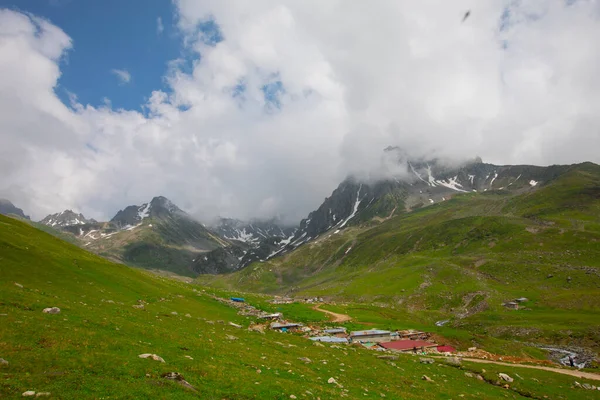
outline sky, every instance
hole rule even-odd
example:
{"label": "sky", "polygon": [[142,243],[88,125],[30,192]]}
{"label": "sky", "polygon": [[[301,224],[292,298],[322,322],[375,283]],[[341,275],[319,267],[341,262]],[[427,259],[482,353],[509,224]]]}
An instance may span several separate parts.
{"label": "sky", "polygon": [[491,163],[545,165],[600,161],[600,21],[599,0],[422,0],[378,0],[373,2],[236,0],[195,0],[153,1],[0,0],[0,197],[8,198],[36,219],[69,208],[104,221],[126,206],[145,202],[161,194],[203,221],[220,216],[246,219],[279,216],[292,223],[308,215],[346,176],[385,177],[382,149],[398,145],[416,156],[470,158],[476,155]]}

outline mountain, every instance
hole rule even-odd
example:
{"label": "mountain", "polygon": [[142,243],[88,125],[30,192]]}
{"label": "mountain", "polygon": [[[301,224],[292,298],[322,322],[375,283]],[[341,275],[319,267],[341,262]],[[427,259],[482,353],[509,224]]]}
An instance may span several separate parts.
{"label": "mountain", "polygon": [[225,218],[220,218],[215,226],[211,227],[213,231],[226,239],[258,245],[262,240],[273,237],[279,237],[286,238],[292,236],[296,228],[285,224],[275,218],[268,220],[253,220],[249,222],[245,222],[237,219]]}
{"label": "mountain", "polygon": [[[267,261],[253,263],[246,268],[228,275],[199,277],[199,282],[224,288],[299,297],[322,297],[339,302],[380,304],[385,313],[395,310],[406,320],[417,320],[425,326],[432,326],[438,322],[481,338],[516,340],[534,343],[544,342],[600,349],[598,314],[600,302],[600,166],[590,163],[549,167],[507,166],[473,163],[448,170],[415,164],[414,169],[420,175],[408,183],[387,181],[387,190],[380,188],[383,197],[374,196],[376,186],[347,180],[301,226],[307,237],[314,236],[309,243],[281,253]],[[507,309],[503,304],[526,297],[518,312]],[[385,202],[391,195],[398,195],[394,213],[388,211],[393,204]],[[419,205],[422,195],[436,200]]]}
{"label": "mountain", "polygon": [[77,214],[71,210],[62,211],[64,212],[49,215],[40,221],[41,224],[53,227],[63,228],[68,226],[79,225],[92,224],[98,222],[92,219],[86,219],[81,213]]}
{"label": "mountain", "polygon": [[214,250],[194,260],[193,270],[199,274],[213,274],[226,273],[241,269],[256,261],[266,260],[278,252],[285,243],[289,243],[297,228],[285,225],[275,218],[268,220],[253,220],[249,222],[244,222],[236,219],[220,218],[217,224],[210,229],[230,242],[228,246]]}
{"label": "mountain", "polygon": [[193,262],[202,254],[224,246],[230,246],[229,242],[219,237],[163,196],[159,196],[141,205],[132,205],[118,211],[109,222],[100,222],[85,219],[82,214],[76,214],[68,210],[62,213],[49,216],[42,220],[45,224],[71,234],[83,248],[115,261],[122,262],[132,266],[176,273],[181,275],[194,276]]}
{"label": "mountain", "polygon": [[14,205],[13,203],[6,199],[0,199],[0,214],[3,215],[15,215],[22,218],[29,220],[31,218],[30,217],[24,214],[23,210],[15,206]]}

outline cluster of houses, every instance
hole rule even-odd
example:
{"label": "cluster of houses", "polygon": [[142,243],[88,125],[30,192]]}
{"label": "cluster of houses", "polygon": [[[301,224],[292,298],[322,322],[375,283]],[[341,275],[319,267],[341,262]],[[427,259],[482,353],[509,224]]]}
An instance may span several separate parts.
{"label": "cluster of houses", "polygon": [[520,298],[514,299],[514,300],[503,303],[502,305],[507,308],[510,309],[518,310],[520,308],[520,304],[528,301],[528,299],[524,297],[522,297]]}
{"label": "cluster of houses", "polygon": [[[317,342],[336,344],[358,345],[372,350],[381,351],[427,353],[437,352],[442,353],[456,353],[456,349],[450,346],[442,346],[430,341],[430,333],[414,330],[391,331],[375,329],[347,332],[346,327],[332,327],[323,329],[315,327],[310,327],[303,324],[284,320],[282,313],[267,313],[245,303],[244,299],[231,297],[228,301],[240,310],[240,314],[253,316],[268,323],[270,328],[282,332],[304,333],[308,339]],[[278,304],[284,304],[288,301],[292,302],[296,300],[285,298],[277,298],[272,301]],[[306,299],[313,301],[320,299]]]}

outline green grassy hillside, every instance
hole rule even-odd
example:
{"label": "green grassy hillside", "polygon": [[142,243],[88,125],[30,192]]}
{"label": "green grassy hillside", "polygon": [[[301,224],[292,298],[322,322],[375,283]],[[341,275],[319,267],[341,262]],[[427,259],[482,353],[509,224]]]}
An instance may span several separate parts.
{"label": "green grassy hillside", "polygon": [[[215,277],[201,277],[200,281],[218,287],[252,292],[279,293],[303,296],[312,295],[356,303],[381,303],[402,313],[407,321],[431,327],[435,321],[449,319],[451,327],[500,339],[576,345],[600,349],[600,240],[600,166],[588,163],[575,166],[537,189],[522,192],[492,191],[459,195],[450,200],[397,216],[381,222],[375,221],[348,229],[337,234],[329,233],[289,254],[263,263],[256,263],[237,273]],[[519,297],[529,298],[520,310],[508,310],[501,304]]]}
{"label": "green grassy hillside", "polygon": [[[8,363],[0,363],[0,398],[16,398],[26,391],[48,392],[51,398],[200,398],[204,399],[377,398],[403,399],[464,397],[481,399],[543,397],[579,398],[583,395],[599,398],[600,393],[572,387],[573,378],[549,372],[502,367],[502,372],[521,377],[507,390],[496,385],[496,376],[477,365],[466,364],[463,368],[483,374],[485,381],[467,377],[463,370],[437,362],[431,365],[420,364],[415,356],[402,356],[394,362],[378,359],[373,352],[347,347],[342,348],[318,347],[303,338],[290,334],[250,332],[246,328],[251,321],[236,314],[235,310],[186,284],[161,278],[107,261],[13,219],[0,217],[0,357]],[[177,381],[163,378],[169,372],[178,372],[195,390],[186,388]],[[166,363],[137,357],[144,353],[158,354]],[[55,315],[42,313],[45,307],[60,307],[61,313]],[[310,357],[311,363],[300,362],[299,357]],[[333,376],[340,385],[326,383]],[[242,329],[231,326],[228,322],[242,324]],[[423,375],[429,376],[434,382],[422,380]],[[133,308],[137,304],[145,304],[143,309]],[[581,383],[595,383],[578,378]]]}

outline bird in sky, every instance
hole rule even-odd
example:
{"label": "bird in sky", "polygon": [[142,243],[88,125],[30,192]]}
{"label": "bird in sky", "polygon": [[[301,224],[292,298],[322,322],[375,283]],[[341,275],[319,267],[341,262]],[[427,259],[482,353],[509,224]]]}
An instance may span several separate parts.
{"label": "bird in sky", "polygon": [[468,10],[465,14],[463,19],[462,22],[464,22],[470,15],[470,10]]}

